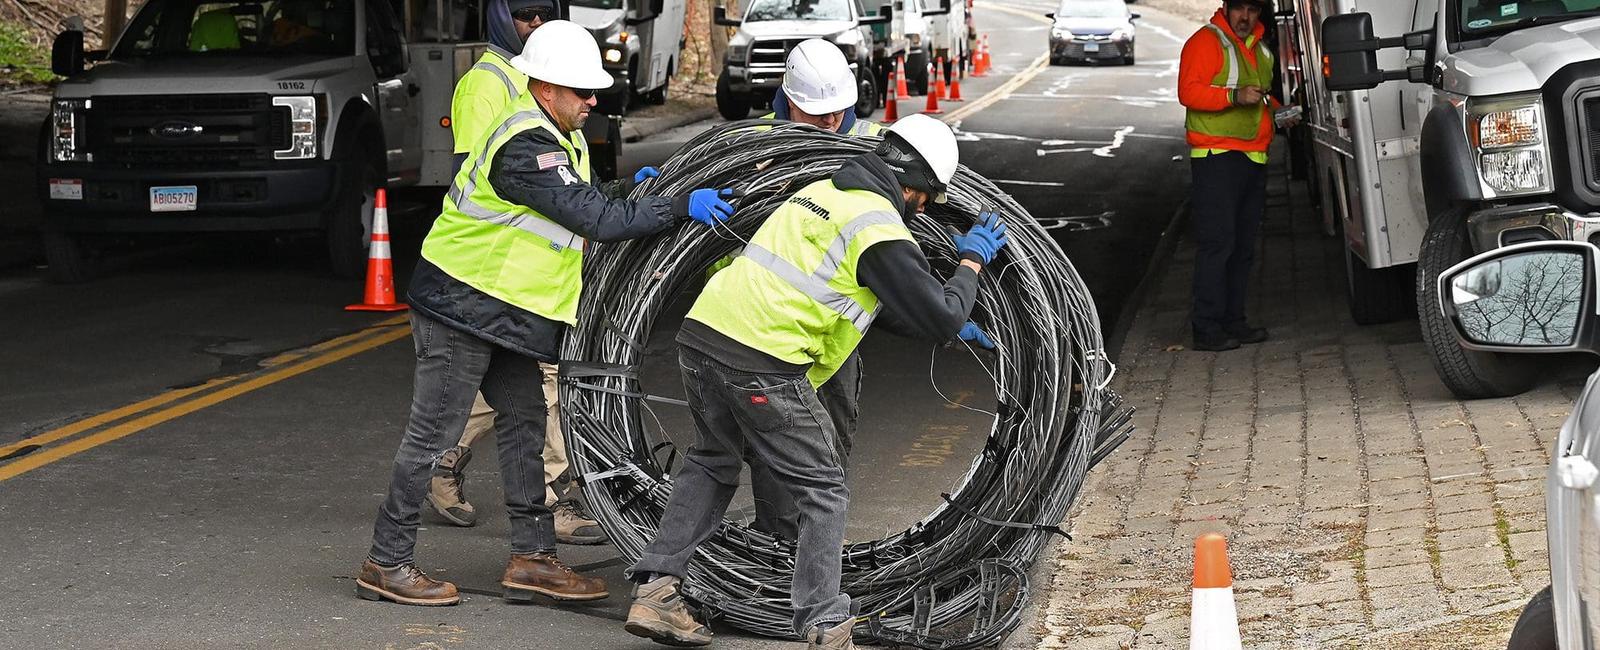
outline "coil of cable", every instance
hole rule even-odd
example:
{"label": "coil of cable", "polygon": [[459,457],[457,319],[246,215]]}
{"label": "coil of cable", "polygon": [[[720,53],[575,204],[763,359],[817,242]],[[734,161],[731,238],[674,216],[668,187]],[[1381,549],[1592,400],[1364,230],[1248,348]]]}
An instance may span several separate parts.
{"label": "coil of cable", "polygon": [[[980,560],[996,560],[1025,569],[1033,562],[1067,512],[1091,463],[1127,435],[1128,413],[1107,386],[1113,369],[1105,357],[1096,309],[1085,284],[1059,247],[1022,206],[988,180],[962,166],[950,186],[949,201],[906,223],[938,273],[946,278],[958,262],[948,228],[967,230],[980,210],[996,210],[1008,224],[1010,244],[983,274],[973,319],[999,345],[995,355],[981,357],[999,400],[984,452],[974,459],[959,487],[909,530],[875,541],[851,543],[842,551],[843,585],[862,612],[890,626],[907,626],[916,616],[924,627],[951,624],[985,606],[981,584],[943,579],[971,570]],[[638,382],[644,346],[657,327],[676,330],[678,322],[659,322],[665,308],[701,278],[710,264],[732,253],[795,191],[834,172],[845,161],[875,148],[877,138],[846,138],[801,125],[751,121],[731,123],[693,138],[660,168],[660,176],[635,188],[633,196],[682,194],[696,188],[737,186],[745,192],[734,217],[717,229],[689,223],[649,238],[596,246],[586,256],[578,323],[564,340],[561,397],[571,459],[592,512],[626,560],[636,561],[655,533],[672,486],[646,430],[650,400]],[[696,554],[683,588],[686,595],[734,626],[770,637],[793,637],[788,593],[793,564],[793,544],[727,521]],[[1014,612],[962,644],[928,647],[973,647],[998,640],[1018,624]],[[943,583],[936,603],[916,603],[918,592]]]}

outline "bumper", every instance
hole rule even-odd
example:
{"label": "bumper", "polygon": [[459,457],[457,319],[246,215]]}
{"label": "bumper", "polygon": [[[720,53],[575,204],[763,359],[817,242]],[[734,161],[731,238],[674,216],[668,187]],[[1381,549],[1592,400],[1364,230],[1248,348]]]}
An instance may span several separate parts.
{"label": "bumper", "polygon": [[[46,227],[67,232],[211,232],[321,229],[324,214],[336,201],[342,163],[316,161],[264,169],[214,171],[189,169],[160,170],[110,169],[84,164],[46,166],[40,169],[37,189],[46,214]],[[196,211],[150,212],[150,188],[157,186],[179,186],[192,185],[197,187]],[[50,198],[50,179],[71,179],[81,181],[81,199]]]}
{"label": "bumper", "polygon": [[1555,204],[1542,203],[1501,207],[1478,211],[1469,215],[1467,221],[1474,251],[1481,252],[1512,244],[1530,241],[1555,240],[1586,241],[1600,245],[1600,216],[1580,215]]}
{"label": "bumper", "polygon": [[619,93],[626,90],[631,90],[632,86],[630,77],[628,71],[625,67],[619,66],[615,68],[607,67],[604,70],[613,77],[613,84],[606,89],[599,92],[609,94]]}
{"label": "bumper", "polygon": [[[1050,54],[1053,58],[1088,61],[1111,60],[1120,60],[1133,52],[1133,41],[1098,41],[1094,41],[1077,38],[1068,40],[1051,37],[1050,42]],[[1096,51],[1089,51],[1092,45]]]}
{"label": "bumper", "polygon": [[783,71],[781,67],[769,69],[763,67],[753,68],[746,66],[733,65],[725,68],[723,74],[728,76],[730,89],[736,93],[746,93],[760,96],[764,100],[768,99],[780,88]]}

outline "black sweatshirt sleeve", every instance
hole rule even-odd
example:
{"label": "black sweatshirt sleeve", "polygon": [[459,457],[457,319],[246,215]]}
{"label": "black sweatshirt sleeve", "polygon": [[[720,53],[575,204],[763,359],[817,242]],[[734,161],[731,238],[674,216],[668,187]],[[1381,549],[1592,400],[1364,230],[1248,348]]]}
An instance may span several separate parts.
{"label": "black sweatshirt sleeve", "polygon": [[883,309],[879,316],[894,333],[941,343],[955,338],[969,317],[975,302],[978,285],[976,272],[966,267],[959,267],[948,281],[941,284],[931,271],[926,259],[916,244],[901,239],[874,244],[861,254],[858,280],[878,297]]}
{"label": "black sweatshirt sleeve", "polygon": [[609,198],[602,189],[581,181],[569,164],[555,165],[543,170],[537,158],[541,155],[559,153],[565,156],[565,151],[552,135],[543,129],[530,129],[515,136],[495,154],[489,174],[489,181],[498,195],[509,201],[532,208],[576,234],[597,242],[611,242],[648,236],[665,229],[679,221],[673,210],[673,199],[665,197],[647,197],[637,201],[619,198]]}

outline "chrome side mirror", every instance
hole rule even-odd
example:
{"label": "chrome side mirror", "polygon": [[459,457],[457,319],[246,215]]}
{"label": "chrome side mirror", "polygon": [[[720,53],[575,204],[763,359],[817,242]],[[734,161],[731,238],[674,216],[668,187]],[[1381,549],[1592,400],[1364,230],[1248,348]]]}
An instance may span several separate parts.
{"label": "chrome side mirror", "polygon": [[1550,241],[1521,244],[1485,252],[1450,268],[1439,276],[1440,307],[1453,325],[1458,339],[1465,348],[1501,352],[1552,352],[1595,351],[1596,305],[1596,266],[1600,259],[1600,249],[1586,242]]}

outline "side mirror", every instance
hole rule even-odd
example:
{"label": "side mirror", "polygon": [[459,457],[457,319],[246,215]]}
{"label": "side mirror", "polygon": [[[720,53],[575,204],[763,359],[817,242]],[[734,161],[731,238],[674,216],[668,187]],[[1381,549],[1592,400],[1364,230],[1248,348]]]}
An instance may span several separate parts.
{"label": "side mirror", "polygon": [[1056,12],[1048,12],[1043,15],[1048,19],[1054,20],[1056,16]]}
{"label": "side mirror", "polygon": [[74,30],[68,30],[59,34],[54,41],[52,47],[52,73],[64,77],[70,77],[83,73],[85,65],[85,53],[83,47],[84,35],[82,31]]}
{"label": "side mirror", "polygon": [[1141,14],[1135,12],[1130,14],[1130,21],[1138,20],[1141,18]]}
{"label": "side mirror", "polygon": [[1464,348],[1497,352],[1554,352],[1595,351],[1596,298],[1595,287],[1596,265],[1600,260],[1600,249],[1586,242],[1545,241],[1520,244],[1485,252],[1446,270],[1439,278],[1440,307],[1453,325],[1456,336]]}
{"label": "side mirror", "polygon": [[725,7],[719,6],[714,8],[713,19],[714,24],[720,26],[737,28],[741,25],[741,21],[737,19],[731,19],[727,17],[726,11]]}
{"label": "side mirror", "polygon": [[1381,43],[1374,33],[1371,14],[1361,12],[1329,17],[1322,23],[1324,52],[1323,71],[1329,89],[1337,91],[1361,90],[1374,88],[1385,80],[1385,75],[1378,65],[1376,53]]}
{"label": "side mirror", "polygon": [[877,15],[864,17],[860,20],[860,24],[867,25],[887,24],[892,22],[893,14],[893,5],[885,4],[880,6]]}

